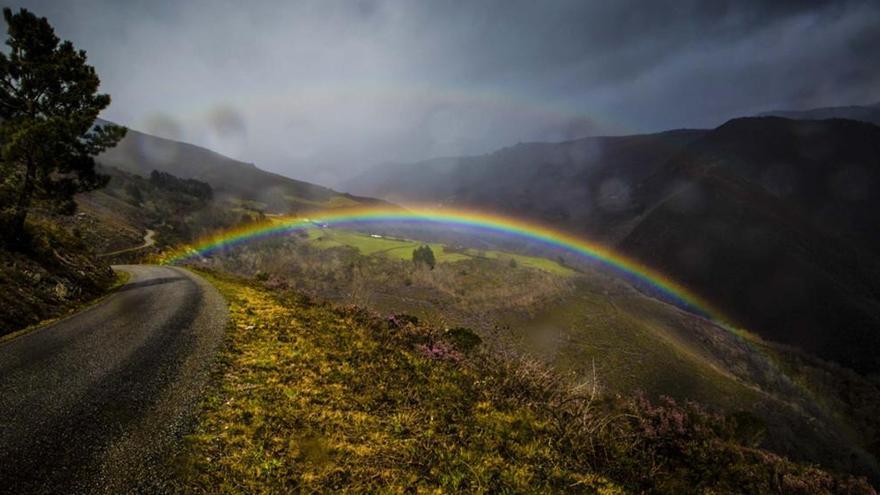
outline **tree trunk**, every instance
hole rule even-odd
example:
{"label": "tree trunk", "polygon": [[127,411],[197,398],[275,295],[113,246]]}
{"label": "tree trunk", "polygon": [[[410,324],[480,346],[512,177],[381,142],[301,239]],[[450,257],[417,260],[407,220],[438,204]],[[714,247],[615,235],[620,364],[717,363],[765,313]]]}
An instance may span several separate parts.
{"label": "tree trunk", "polygon": [[24,183],[15,206],[10,226],[10,239],[12,244],[17,247],[23,246],[27,241],[24,227],[35,185],[36,166],[32,159],[28,159]]}

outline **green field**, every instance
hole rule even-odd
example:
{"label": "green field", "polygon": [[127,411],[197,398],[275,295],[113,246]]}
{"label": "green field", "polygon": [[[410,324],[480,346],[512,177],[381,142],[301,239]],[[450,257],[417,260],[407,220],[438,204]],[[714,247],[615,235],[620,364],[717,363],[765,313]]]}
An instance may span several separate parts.
{"label": "green field", "polygon": [[436,257],[438,263],[447,263],[482,258],[506,260],[512,260],[519,266],[535,268],[558,275],[575,275],[575,271],[554,261],[544,258],[490,250],[481,250],[469,249],[452,251],[442,244],[434,243],[426,243],[412,240],[389,237],[373,237],[372,235],[348,230],[328,229],[310,229],[309,238],[315,246],[326,248],[345,246],[356,248],[360,253],[368,256],[381,255],[396,259],[411,260],[413,250],[422,245],[430,246]]}

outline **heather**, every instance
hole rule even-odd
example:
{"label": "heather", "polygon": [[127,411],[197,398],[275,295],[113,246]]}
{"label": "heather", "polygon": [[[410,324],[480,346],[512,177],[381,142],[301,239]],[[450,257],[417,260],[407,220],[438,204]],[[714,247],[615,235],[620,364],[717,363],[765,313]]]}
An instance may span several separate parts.
{"label": "heather", "polygon": [[383,316],[355,306],[336,307],[291,291],[270,291],[263,284],[212,274],[212,279],[230,303],[231,321],[226,344],[215,369],[215,384],[204,403],[200,422],[178,463],[180,488],[190,492],[399,492],[736,493],[876,493],[866,482],[790,461],[754,447],[761,431],[745,415],[720,415],[693,402],[681,402],[668,398],[650,399],[636,392],[625,395],[603,393],[600,375],[579,381],[512,353],[490,350],[465,328],[444,329],[405,315]]}

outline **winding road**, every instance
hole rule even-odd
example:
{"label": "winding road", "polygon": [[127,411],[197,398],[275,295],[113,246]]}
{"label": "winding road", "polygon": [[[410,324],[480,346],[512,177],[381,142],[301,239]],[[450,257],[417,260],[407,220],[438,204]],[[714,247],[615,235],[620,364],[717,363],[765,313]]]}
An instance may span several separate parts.
{"label": "winding road", "polygon": [[192,425],[193,413],[208,379],[210,361],[222,339],[227,316],[224,299],[208,282],[181,268],[125,264],[114,268],[131,273],[131,280],[101,302],[69,318],[0,344],[0,493],[118,493],[166,491],[168,466],[163,465],[182,434]]}
{"label": "winding road", "polygon": [[143,243],[141,245],[129,248],[119,250],[111,252],[100,254],[97,256],[104,257],[115,256],[121,254],[137,251],[148,248],[156,244],[155,235],[156,237],[156,232],[150,229],[146,229],[143,239]]}

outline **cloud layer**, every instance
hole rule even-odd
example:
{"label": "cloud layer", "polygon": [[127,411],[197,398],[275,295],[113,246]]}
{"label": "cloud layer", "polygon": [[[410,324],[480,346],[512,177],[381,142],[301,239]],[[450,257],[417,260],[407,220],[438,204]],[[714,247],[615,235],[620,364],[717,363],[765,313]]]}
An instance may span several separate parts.
{"label": "cloud layer", "polygon": [[569,139],[595,133],[625,133],[718,125],[728,118],[770,110],[880,101],[880,66],[872,62],[880,51],[880,3],[869,1],[831,2],[728,2],[632,0],[609,2],[453,1],[449,2],[369,1],[236,2],[231,0],[186,2],[90,0],[56,2],[36,0],[20,4],[50,19],[61,36],[87,50],[114,102],[104,117],[142,130],[203,145],[270,170],[332,185],[376,162],[417,160],[435,156],[482,153],[520,141]]}

